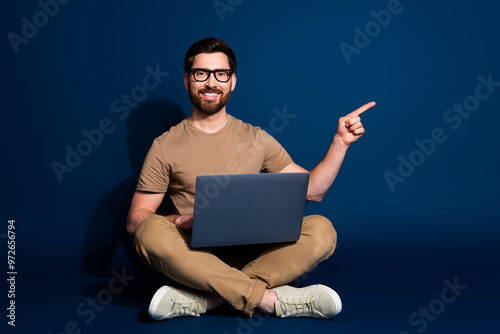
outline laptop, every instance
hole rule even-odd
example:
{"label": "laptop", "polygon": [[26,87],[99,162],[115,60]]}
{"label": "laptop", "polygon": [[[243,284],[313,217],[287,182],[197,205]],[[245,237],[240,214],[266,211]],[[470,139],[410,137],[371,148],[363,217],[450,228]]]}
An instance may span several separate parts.
{"label": "laptop", "polygon": [[297,241],[300,236],[309,178],[309,173],[261,173],[257,174],[238,174],[200,175],[196,179],[194,213],[191,244],[192,248],[242,245]]}

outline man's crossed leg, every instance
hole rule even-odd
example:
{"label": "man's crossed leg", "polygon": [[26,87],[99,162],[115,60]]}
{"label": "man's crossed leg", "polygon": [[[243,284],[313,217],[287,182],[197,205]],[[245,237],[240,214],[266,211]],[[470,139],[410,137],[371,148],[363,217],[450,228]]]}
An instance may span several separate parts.
{"label": "man's crossed leg", "polygon": [[[328,219],[320,216],[309,216],[304,218],[301,235],[297,242],[264,248],[254,247],[259,250],[257,254],[227,252],[236,248],[227,248],[225,254],[218,254],[206,249],[191,249],[186,238],[185,233],[163,216],[155,215],[146,219],[140,226],[135,235],[136,247],[140,257],[148,264],[171,279],[187,287],[187,289],[178,289],[167,286],[160,288],[153,297],[149,309],[150,316],[157,321],[180,316],[197,316],[226,302],[234,308],[251,316],[256,308],[267,314],[275,314],[280,317],[296,317],[303,316],[319,318],[330,318],[339,313],[342,307],[340,298],[335,291],[323,285],[315,285],[299,289],[284,285],[301,276],[332,255],[336,244],[336,233]],[[249,262],[242,266],[233,263],[234,258]],[[249,250],[253,248],[243,247],[239,249]]]}

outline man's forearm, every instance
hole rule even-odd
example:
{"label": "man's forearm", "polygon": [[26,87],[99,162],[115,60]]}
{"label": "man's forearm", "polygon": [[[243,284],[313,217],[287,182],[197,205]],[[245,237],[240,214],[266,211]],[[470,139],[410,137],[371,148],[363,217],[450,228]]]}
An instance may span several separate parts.
{"label": "man's forearm", "polygon": [[142,222],[143,221],[147,218],[155,214],[156,213],[149,210],[144,209],[140,209],[129,213],[127,221],[127,230],[129,234],[133,235],[136,231]]}
{"label": "man's forearm", "polygon": [[335,136],[325,156],[315,168],[310,173],[310,179],[307,200],[317,202],[321,201],[333,183],[339,171],[344,159],[346,153],[349,146],[345,144]]}

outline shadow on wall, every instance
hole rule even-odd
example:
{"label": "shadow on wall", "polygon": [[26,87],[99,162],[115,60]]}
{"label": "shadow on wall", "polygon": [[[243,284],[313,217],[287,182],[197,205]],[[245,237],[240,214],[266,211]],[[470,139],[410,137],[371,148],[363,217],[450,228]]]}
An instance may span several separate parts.
{"label": "shadow on wall", "polygon": [[[166,100],[149,100],[141,104],[131,112],[127,119],[129,162],[134,172],[132,177],[125,180],[101,199],[89,222],[84,242],[82,269],[88,274],[100,276],[111,276],[111,268],[116,268],[116,262],[121,266],[131,263],[136,269],[144,268],[135,253],[133,245],[133,238],[126,232],[126,220],[131,201],[145,156],[149,149],[154,139],[185,118],[183,111],[176,105]],[[169,213],[173,207],[169,197],[165,195],[165,199],[160,207],[159,211]]]}

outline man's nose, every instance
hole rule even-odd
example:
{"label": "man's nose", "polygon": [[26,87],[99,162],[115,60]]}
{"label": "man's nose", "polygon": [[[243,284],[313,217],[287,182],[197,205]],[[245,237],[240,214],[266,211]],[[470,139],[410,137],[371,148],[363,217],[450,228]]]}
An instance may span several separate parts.
{"label": "man's nose", "polygon": [[210,87],[216,87],[218,82],[215,77],[215,73],[210,73],[208,78],[206,82],[206,85]]}

